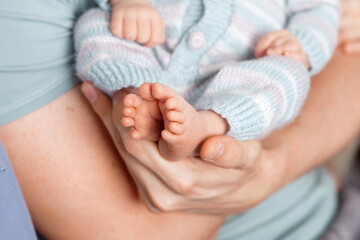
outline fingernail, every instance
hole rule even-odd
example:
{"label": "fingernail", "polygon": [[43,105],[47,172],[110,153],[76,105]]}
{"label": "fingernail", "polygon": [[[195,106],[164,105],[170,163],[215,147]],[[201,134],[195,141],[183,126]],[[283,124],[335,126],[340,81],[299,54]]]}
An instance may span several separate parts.
{"label": "fingernail", "polygon": [[205,161],[213,162],[214,161],[220,156],[221,156],[224,150],[224,144],[220,143],[216,143],[215,145],[210,151],[209,156],[208,154],[207,158],[204,158]]}
{"label": "fingernail", "polygon": [[88,85],[83,88],[81,89],[83,89],[83,93],[90,102],[92,103],[96,102],[97,98],[97,95],[95,89],[90,85]]}

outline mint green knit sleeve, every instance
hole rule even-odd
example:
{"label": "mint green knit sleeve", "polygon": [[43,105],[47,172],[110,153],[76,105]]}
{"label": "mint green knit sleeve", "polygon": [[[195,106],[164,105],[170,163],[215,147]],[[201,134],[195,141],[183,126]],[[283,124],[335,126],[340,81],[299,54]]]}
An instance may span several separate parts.
{"label": "mint green knit sleeve", "polygon": [[110,94],[115,91],[125,87],[137,87],[146,82],[163,82],[164,74],[152,50],[135,42],[115,37],[110,30],[110,12],[97,8],[88,11],[78,20],[74,30],[74,43],[76,54],[76,62],[75,67],[77,76],[83,81],[92,81],[97,87]]}
{"label": "mint green knit sleeve", "polygon": [[306,98],[310,84],[310,78],[307,70],[302,63],[293,59],[281,56],[267,56],[267,57],[234,63],[223,67],[213,78],[209,79],[204,89],[200,89],[201,95],[193,104],[197,110],[212,110],[227,120],[229,127],[228,135],[239,140],[248,140],[262,138],[266,136],[273,131],[293,121],[298,114]]}
{"label": "mint green knit sleeve", "polygon": [[332,56],[337,43],[338,28],[340,16],[340,0],[288,0],[287,6],[288,10],[288,20],[287,29],[293,33],[300,42],[309,59],[311,69],[310,74],[314,75],[321,71]]}

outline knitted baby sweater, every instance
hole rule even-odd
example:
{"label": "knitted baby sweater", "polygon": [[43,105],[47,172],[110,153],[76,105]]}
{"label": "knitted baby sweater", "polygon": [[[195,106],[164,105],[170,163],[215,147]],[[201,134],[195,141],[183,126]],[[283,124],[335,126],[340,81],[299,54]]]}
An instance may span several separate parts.
{"label": "knitted baby sweater", "polygon": [[[75,29],[75,46],[77,53],[76,71],[83,81],[91,80],[102,89],[110,93],[121,88],[132,86],[138,87],[145,82],[157,82],[164,83],[183,95],[198,110],[213,110],[226,119],[230,127],[228,135],[244,140],[262,137],[294,119],[298,113],[306,97],[309,88],[310,76],[319,72],[331,57],[336,44],[339,15],[339,0],[334,0],[152,0],[153,4],[162,16],[166,26],[166,42],[152,49],[142,46],[137,43],[114,37],[109,30],[110,16],[109,12],[99,9],[91,10],[82,16]],[[310,74],[300,62],[281,56],[274,56],[254,59],[254,48],[264,34],[285,28],[292,32],[300,42],[308,57],[311,67]],[[105,1],[99,0],[99,5],[106,9]]]}

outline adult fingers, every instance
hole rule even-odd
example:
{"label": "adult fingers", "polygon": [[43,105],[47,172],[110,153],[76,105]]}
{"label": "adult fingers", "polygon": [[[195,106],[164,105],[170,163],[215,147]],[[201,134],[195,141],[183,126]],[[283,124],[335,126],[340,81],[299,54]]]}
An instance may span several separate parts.
{"label": "adult fingers", "polygon": [[341,31],[340,30],[339,37],[339,41],[340,43],[344,43],[353,41],[357,41],[360,40],[360,28],[358,29],[349,29]]}
{"label": "adult fingers", "polygon": [[112,119],[112,104],[110,98],[98,89],[97,88],[93,86],[93,84],[89,82],[86,82],[82,84],[81,89],[83,93],[88,100],[92,108],[99,117],[105,126],[107,130],[110,134],[115,144],[120,148],[120,143],[121,143],[118,132],[114,126]]}
{"label": "adult fingers", "polygon": [[360,2],[357,0],[343,0],[342,2],[341,0],[341,4],[342,12],[343,14],[347,13],[351,13],[355,12],[357,11],[355,10],[360,8]]}
{"label": "adult fingers", "polygon": [[90,82],[86,82],[82,84],[81,89],[82,93],[83,93],[89,102],[91,106],[96,113],[103,121],[107,122],[107,121],[111,120],[111,116],[112,106],[110,98],[98,89]]}
{"label": "adult fingers", "polygon": [[260,141],[256,140],[248,141],[244,142],[238,141],[228,136],[216,136],[210,138],[205,141],[200,151],[200,155],[203,160],[224,168],[241,168],[245,169],[251,167],[253,163],[259,156],[261,149]]}
{"label": "adult fingers", "polygon": [[349,54],[353,54],[360,55],[360,41],[356,42],[352,42],[344,44],[343,49],[345,52],[345,53]]}
{"label": "adult fingers", "polygon": [[344,16],[343,14],[340,24],[340,29],[343,30],[349,28],[354,28],[352,27],[356,26],[356,21],[354,21],[354,15],[352,14],[345,14]]}

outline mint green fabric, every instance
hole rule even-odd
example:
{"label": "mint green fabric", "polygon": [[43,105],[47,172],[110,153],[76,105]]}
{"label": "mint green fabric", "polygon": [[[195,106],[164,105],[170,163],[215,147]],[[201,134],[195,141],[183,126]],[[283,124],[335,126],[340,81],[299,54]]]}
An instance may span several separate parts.
{"label": "mint green fabric", "polygon": [[225,223],[220,230],[218,240],[235,240],[239,239],[244,240],[314,240],[318,238],[326,228],[335,213],[337,206],[337,194],[332,176],[326,168],[318,168],[299,178],[276,193],[262,203],[242,214],[228,217]]}
{"label": "mint green fabric", "polygon": [[[0,125],[19,118],[37,109],[53,100],[74,86],[78,81],[74,76],[73,64],[74,65],[72,37],[73,27],[78,16],[92,5],[91,0],[0,0]],[[253,240],[290,239],[299,239],[304,240],[317,238],[331,219],[336,207],[336,194],[333,181],[330,175],[325,169],[319,168],[303,176],[286,187],[261,204],[243,214],[229,217],[219,233],[218,239],[223,240],[249,239]]]}
{"label": "mint green fabric", "polygon": [[72,40],[72,33],[74,25],[79,15],[93,5],[92,1],[80,0],[52,0],[48,1],[40,0],[0,0],[0,121],[0,125],[4,124],[21,117],[37,109],[53,100],[74,86],[78,81],[73,72],[74,56]]}

